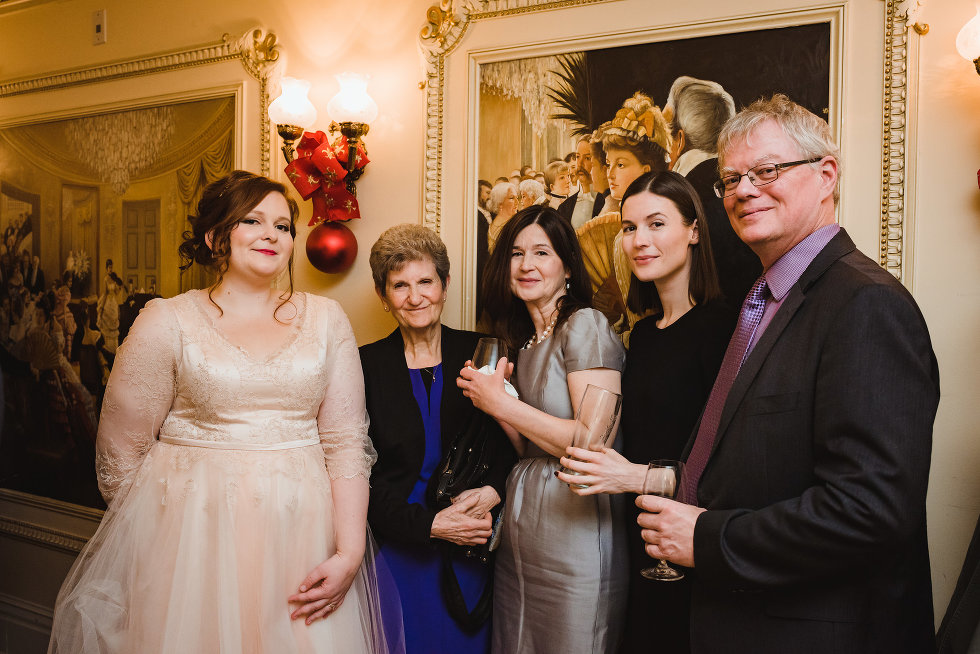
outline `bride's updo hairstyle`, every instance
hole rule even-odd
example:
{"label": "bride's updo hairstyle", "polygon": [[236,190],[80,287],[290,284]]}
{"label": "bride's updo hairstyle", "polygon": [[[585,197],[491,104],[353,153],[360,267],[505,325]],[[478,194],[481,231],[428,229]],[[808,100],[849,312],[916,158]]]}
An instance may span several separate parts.
{"label": "bride's updo hairstyle", "polygon": [[[214,303],[211,293],[219,286],[228,267],[230,256],[230,232],[270,193],[279,193],[285,198],[290,214],[290,236],[295,239],[296,234],[295,221],[298,214],[298,205],[288,194],[284,185],[266,177],[242,170],[236,170],[206,186],[198,203],[196,216],[187,216],[192,228],[183,233],[183,242],[177,250],[183,262],[179,269],[185,270],[195,263],[213,270],[217,273],[217,280],[208,291],[209,299]],[[293,258],[291,254],[288,264],[289,290],[283,304],[293,295]],[[210,234],[210,247],[207,241]]]}

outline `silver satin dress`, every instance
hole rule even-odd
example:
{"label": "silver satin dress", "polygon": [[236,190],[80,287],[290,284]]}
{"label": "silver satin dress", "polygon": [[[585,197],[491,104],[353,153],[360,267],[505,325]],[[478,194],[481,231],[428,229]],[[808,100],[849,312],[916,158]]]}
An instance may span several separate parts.
{"label": "silver satin dress", "polygon": [[[529,442],[526,453],[507,478],[507,498],[495,568],[492,653],[497,654],[612,654],[620,640],[625,613],[628,567],[621,495],[577,496],[553,476],[559,460]],[[595,368],[622,370],[625,356],[623,345],[599,310],[585,309],[576,312],[547,341],[520,352],[513,379],[523,401],[547,413],[567,420],[574,416],[565,376],[571,372]]]}

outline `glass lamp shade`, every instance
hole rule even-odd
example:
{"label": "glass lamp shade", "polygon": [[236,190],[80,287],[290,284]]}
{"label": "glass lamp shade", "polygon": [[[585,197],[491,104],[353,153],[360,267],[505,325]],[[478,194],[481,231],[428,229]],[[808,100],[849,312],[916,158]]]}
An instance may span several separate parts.
{"label": "glass lamp shade", "polygon": [[369,124],[377,118],[378,112],[377,105],[367,92],[368,76],[354,73],[341,73],[335,76],[341,86],[340,90],[329,102],[327,108],[331,118],[338,123],[353,122]]}
{"label": "glass lamp shade", "polygon": [[980,5],[976,14],[959,32],[956,39],[956,49],[961,56],[971,62],[980,57]]}
{"label": "glass lamp shade", "polygon": [[316,121],[317,115],[316,109],[307,96],[311,85],[308,81],[284,76],[281,81],[282,94],[269,105],[268,113],[271,121],[278,125],[292,125],[302,127],[308,127]]}

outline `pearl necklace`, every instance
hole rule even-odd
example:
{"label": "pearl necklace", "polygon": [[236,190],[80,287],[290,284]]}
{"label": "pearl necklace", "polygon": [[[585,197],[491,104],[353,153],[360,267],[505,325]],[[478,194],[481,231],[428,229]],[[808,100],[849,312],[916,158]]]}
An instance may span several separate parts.
{"label": "pearl necklace", "polygon": [[539,344],[545,340],[551,335],[552,331],[558,320],[559,313],[556,309],[554,316],[548,325],[542,332],[540,336],[535,333],[525,344],[522,349],[527,349],[532,346]]}

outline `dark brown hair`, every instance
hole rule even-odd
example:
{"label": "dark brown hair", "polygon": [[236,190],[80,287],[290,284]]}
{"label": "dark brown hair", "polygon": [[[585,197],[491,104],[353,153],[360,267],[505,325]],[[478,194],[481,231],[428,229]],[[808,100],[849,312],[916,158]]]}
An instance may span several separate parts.
{"label": "dark brown hair", "polygon": [[508,346],[515,350],[521,348],[534,333],[534,326],[525,304],[511,293],[511,262],[514,243],[519,233],[528,226],[536,224],[542,228],[550,241],[553,249],[569,273],[567,294],[558,299],[558,318],[554,328],[555,332],[576,310],[591,307],[591,283],[585,268],[578,241],[571,224],[553,209],[547,206],[534,205],[517,213],[503,228],[485,267],[481,283],[488,325],[491,333],[507,342]]}
{"label": "dark brown hair", "polygon": [[[643,193],[650,193],[670,200],[681,214],[685,226],[696,225],[699,237],[697,243],[690,245],[693,250],[688,292],[693,302],[699,304],[721,296],[711,244],[709,231],[702,202],[695,189],[685,177],[673,171],[645,173],[632,182],[624,193],[620,207],[624,207],[628,198]],[[656,287],[652,281],[642,282],[631,272],[629,290],[627,296],[627,305],[633,312],[641,315],[649,310],[660,311],[662,307]]]}
{"label": "dark brown hair", "polygon": [[[184,263],[179,268],[185,270],[195,263],[213,270],[217,273],[217,280],[208,290],[208,298],[221,312],[221,307],[213,300],[212,293],[219,286],[228,267],[230,255],[230,233],[269,193],[279,193],[286,199],[290,215],[290,235],[294,240],[296,235],[295,221],[298,214],[298,205],[288,194],[284,185],[268,178],[242,170],[235,170],[205,187],[197,207],[197,216],[187,216],[192,228],[183,233],[183,242],[177,250]],[[288,261],[289,291],[276,311],[289,301],[293,293],[293,255]],[[211,242],[210,248],[207,242],[209,234]]]}

